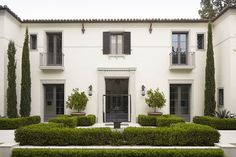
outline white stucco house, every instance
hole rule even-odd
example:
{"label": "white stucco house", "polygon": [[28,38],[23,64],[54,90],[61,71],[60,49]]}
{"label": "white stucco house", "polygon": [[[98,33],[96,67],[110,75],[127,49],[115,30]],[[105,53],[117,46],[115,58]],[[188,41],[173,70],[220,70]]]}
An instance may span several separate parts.
{"label": "white stucco house", "polygon": [[[6,115],[7,63],[7,48],[10,40],[14,40],[17,51],[16,55],[17,65],[17,91],[18,105],[20,101],[21,59],[22,47],[26,28],[28,26],[30,42],[30,54],[32,89],[32,106],[31,115],[40,115],[44,121],[51,117],[63,114],[70,114],[70,110],[66,108],[65,103],[73,88],[78,88],[88,94],[89,100],[86,109],[86,113],[96,115],[98,123],[110,122],[118,118],[126,122],[135,123],[139,114],[145,114],[151,110],[145,103],[145,93],[149,88],[154,89],[158,88],[163,91],[167,100],[166,105],[162,110],[165,114],[173,114],[181,116],[190,121],[195,115],[203,115],[204,107],[204,89],[207,37],[207,20],[199,19],[69,19],[39,20],[35,19],[29,20],[22,20],[6,6],[0,6],[0,115]],[[213,37],[215,57],[216,79],[216,97],[217,105],[236,113],[236,70],[236,7],[228,7],[213,20]]]}

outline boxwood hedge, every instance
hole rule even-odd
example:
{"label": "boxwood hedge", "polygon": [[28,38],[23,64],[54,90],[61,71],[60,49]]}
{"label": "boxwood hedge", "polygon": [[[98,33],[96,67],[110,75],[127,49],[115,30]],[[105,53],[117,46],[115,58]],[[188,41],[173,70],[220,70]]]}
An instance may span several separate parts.
{"label": "boxwood hedge", "polygon": [[129,149],[131,150],[125,149],[99,149],[101,150],[93,149],[47,149],[49,148],[44,149],[16,148],[17,149],[13,149],[11,157],[86,157],[119,157],[224,157],[224,152],[220,149]]}
{"label": "boxwood hedge", "polygon": [[236,130],[236,118],[225,118],[221,119],[216,117],[202,116],[197,116],[193,118],[193,122],[197,124],[207,125],[219,130]]}
{"label": "boxwood hedge", "polygon": [[77,118],[72,116],[62,115],[64,116],[60,116],[53,118],[49,119],[49,122],[58,123],[62,123],[64,126],[73,128],[77,126]]}
{"label": "boxwood hedge", "polygon": [[27,145],[44,146],[51,145],[55,146],[76,145],[137,145],[167,146],[211,146],[219,141],[219,135],[218,131],[208,126],[201,125],[195,124],[187,124],[181,123],[170,126],[172,127],[148,128],[135,128],[131,127],[125,128],[123,132],[119,132],[113,131],[109,128],[69,128],[59,124],[54,123],[50,124],[39,124],[23,127],[16,130],[15,135],[15,140],[21,144],[19,145]]}
{"label": "boxwood hedge", "polygon": [[139,115],[138,118],[138,123],[143,126],[159,126],[157,127],[170,126],[172,124],[178,123],[182,122],[183,123],[185,122],[183,118],[181,117],[180,117],[173,115],[169,115],[155,116]]}
{"label": "boxwood hedge", "polygon": [[82,116],[78,116],[77,119],[77,126],[90,126],[96,123],[96,116],[91,114],[90,115]]}
{"label": "boxwood hedge", "polygon": [[12,118],[0,118],[0,130],[6,130],[15,129],[25,126],[29,125],[34,124],[40,123],[41,119],[40,120],[40,116],[31,116],[33,117],[28,117]]}

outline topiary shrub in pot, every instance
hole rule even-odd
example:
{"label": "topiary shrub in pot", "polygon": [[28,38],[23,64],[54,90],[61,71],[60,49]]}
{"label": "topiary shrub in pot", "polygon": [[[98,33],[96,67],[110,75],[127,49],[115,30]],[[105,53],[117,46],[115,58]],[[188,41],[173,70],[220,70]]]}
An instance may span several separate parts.
{"label": "topiary shrub in pot", "polygon": [[157,108],[160,109],[164,106],[165,106],[166,100],[163,92],[160,92],[159,89],[153,90],[151,89],[147,91],[147,98],[145,98],[145,101],[148,106],[154,109],[154,112],[149,112],[148,115],[153,116],[159,116],[163,114],[162,112],[157,112]]}
{"label": "topiary shrub in pot", "polygon": [[86,96],[85,92],[80,92],[78,88],[75,88],[70,96],[68,96],[68,99],[66,103],[67,107],[74,110],[76,110],[79,112],[72,112],[71,115],[76,116],[84,116],[85,114],[85,112],[83,112],[85,109],[88,101],[88,97]]}

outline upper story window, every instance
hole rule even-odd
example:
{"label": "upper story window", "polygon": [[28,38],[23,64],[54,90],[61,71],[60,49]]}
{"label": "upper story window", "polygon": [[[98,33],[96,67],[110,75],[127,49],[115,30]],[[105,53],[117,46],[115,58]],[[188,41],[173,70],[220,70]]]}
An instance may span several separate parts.
{"label": "upper story window", "polygon": [[224,106],[224,89],[223,88],[219,88],[218,91],[218,105],[220,106]]}
{"label": "upper story window", "polygon": [[30,49],[32,50],[36,50],[37,48],[37,35],[35,34],[30,34]]}
{"label": "upper story window", "polygon": [[130,42],[131,44],[130,36],[130,32],[103,32],[103,54],[111,54],[115,55],[130,54],[131,49]]}
{"label": "upper story window", "polygon": [[205,48],[204,45],[205,47],[204,42],[205,42],[204,39],[204,35],[202,32],[201,34],[197,34],[197,49],[199,50],[203,50]]}
{"label": "upper story window", "polygon": [[188,33],[186,32],[173,32],[172,35],[172,64],[187,64],[187,58],[188,60],[187,56],[188,50],[187,44],[188,46]]}

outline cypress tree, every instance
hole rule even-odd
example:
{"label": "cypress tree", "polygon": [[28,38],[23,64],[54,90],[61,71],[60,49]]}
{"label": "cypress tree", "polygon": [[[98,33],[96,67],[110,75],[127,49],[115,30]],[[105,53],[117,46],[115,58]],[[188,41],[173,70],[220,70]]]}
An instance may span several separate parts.
{"label": "cypress tree", "polygon": [[17,104],[16,87],[16,68],[15,55],[16,51],[14,42],[12,41],[10,41],[8,45],[8,51],[7,49],[8,59],[8,64],[7,69],[8,67],[8,73],[7,77],[8,79],[7,96],[7,116],[10,118],[16,118],[17,116]]}
{"label": "cypress tree", "polygon": [[208,37],[207,54],[206,62],[205,77],[205,101],[204,99],[205,103],[204,115],[209,116],[214,116],[215,112],[216,103],[215,100],[215,76],[214,59],[214,54],[212,40],[212,25],[210,22],[208,25]]}
{"label": "cypress tree", "polygon": [[28,41],[28,28],[26,28],[25,38],[23,47],[22,58],[22,64],[21,71],[22,69],[21,88],[21,96],[20,109],[20,113],[22,117],[26,117],[30,116],[31,106],[31,85],[30,68],[29,52]]}

